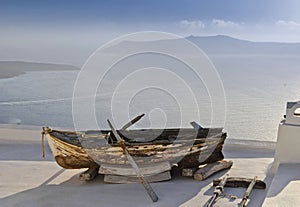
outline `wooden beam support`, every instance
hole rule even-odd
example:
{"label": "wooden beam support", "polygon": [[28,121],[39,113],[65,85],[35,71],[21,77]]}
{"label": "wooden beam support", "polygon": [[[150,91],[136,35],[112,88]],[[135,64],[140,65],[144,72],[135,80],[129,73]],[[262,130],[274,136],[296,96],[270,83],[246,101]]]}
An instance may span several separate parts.
{"label": "wooden beam support", "polygon": [[182,171],[182,176],[185,177],[193,177],[194,173],[197,169],[198,168],[183,168]]}
{"label": "wooden beam support", "polygon": [[[138,177],[134,176],[130,176],[112,175],[107,174],[105,175],[104,176],[104,182],[111,183],[119,183],[123,184],[134,183],[139,183],[140,181]],[[149,176],[145,176],[148,182],[157,182],[169,180],[171,179],[171,176],[170,171],[167,171],[162,173]]]}
{"label": "wooden beam support", "polygon": [[[99,171],[100,174],[122,175],[125,176],[136,176],[136,172],[132,167],[131,165],[125,165],[127,164],[121,165],[105,164],[101,164]],[[143,175],[152,175],[161,173],[166,171],[170,171],[171,170],[171,166],[169,162],[162,162],[158,163],[145,165],[139,165],[139,168]]]}
{"label": "wooden beam support", "polygon": [[91,167],[87,170],[81,174],[79,176],[79,180],[82,181],[90,181],[94,179],[98,174],[98,171],[100,166],[99,165],[95,165]]}
{"label": "wooden beam support", "polygon": [[230,160],[224,160],[216,162],[207,164],[203,167],[197,170],[194,174],[194,179],[200,181],[204,180],[210,176],[222,170],[231,168],[233,164],[234,163]]}

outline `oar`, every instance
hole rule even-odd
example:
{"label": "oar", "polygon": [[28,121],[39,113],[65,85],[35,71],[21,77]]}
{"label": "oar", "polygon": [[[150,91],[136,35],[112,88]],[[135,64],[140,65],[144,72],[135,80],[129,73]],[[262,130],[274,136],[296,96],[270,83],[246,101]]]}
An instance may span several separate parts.
{"label": "oar", "polygon": [[121,130],[125,130],[134,124],[142,118],[145,114],[142,114],[138,116],[133,119],[122,127]]}
{"label": "oar", "polygon": [[222,179],[218,186],[216,186],[212,196],[210,200],[210,201],[206,207],[210,207],[214,206],[214,204],[217,198],[220,197],[224,190],[224,188],[226,184],[228,178],[228,174],[226,174]]}
{"label": "oar", "polygon": [[110,127],[115,137],[117,138],[118,142],[122,148],[124,153],[126,156],[130,164],[134,169],[141,183],[144,187],[149,195],[153,202],[155,202],[159,199],[158,198],[156,194],[149,183],[147,182],[142,173],[138,167],[136,163],[132,157],[129,153],[127,149],[124,141],[119,135],[109,120],[107,120]]}
{"label": "oar", "polygon": [[247,200],[248,200],[253,189],[255,184],[256,184],[257,178],[257,176],[255,176],[252,181],[249,185],[247,189],[244,194],[243,198],[240,204],[239,203],[239,207],[245,207],[246,205]]}

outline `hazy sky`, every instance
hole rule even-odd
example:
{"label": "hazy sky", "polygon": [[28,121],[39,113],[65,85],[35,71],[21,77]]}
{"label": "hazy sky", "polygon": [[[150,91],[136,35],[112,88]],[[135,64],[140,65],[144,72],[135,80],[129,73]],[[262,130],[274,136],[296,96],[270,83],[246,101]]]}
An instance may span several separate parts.
{"label": "hazy sky", "polygon": [[224,34],[243,39],[259,41],[300,42],[300,0],[187,0],[183,1],[175,0],[110,0],[104,1],[50,0],[0,0],[0,60],[23,60],[47,62],[61,62],[79,65],[97,48],[107,41],[126,33],[148,30],[171,32],[182,36],[197,35],[207,35]]}

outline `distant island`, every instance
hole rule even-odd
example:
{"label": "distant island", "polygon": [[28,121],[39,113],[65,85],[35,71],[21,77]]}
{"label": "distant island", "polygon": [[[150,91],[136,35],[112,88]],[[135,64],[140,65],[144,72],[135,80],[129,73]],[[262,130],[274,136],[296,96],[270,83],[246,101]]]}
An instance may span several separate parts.
{"label": "distant island", "polygon": [[79,70],[79,68],[71,65],[60,64],[44,63],[25,62],[19,61],[0,61],[0,78],[11,78],[19,75],[24,74],[29,71],[56,71],[75,70]]}
{"label": "distant island", "polygon": [[[298,70],[300,49],[300,43],[290,43],[268,42],[254,42],[246,40],[243,40],[228,36],[222,35],[218,35],[214,36],[189,36],[185,38],[192,42],[204,51],[214,62],[214,64],[220,68],[233,68],[237,67],[237,63],[242,64],[245,71],[245,66],[249,66],[248,68],[252,70],[254,68],[250,65],[256,64],[255,69],[260,70],[266,67],[286,67],[288,62],[288,67]],[[4,61],[0,61],[0,78],[11,78],[25,73],[29,71],[52,71],[75,70],[80,70],[80,68],[71,65],[51,63],[41,63],[18,61]],[[141,47],[146,48],[154,42],[125,41],[118,44],[120,44],[117,49],[124,50],[128,50],[129,47]],[[173,39],[171,40],[158,40],[168,44],[169,41],[177,41]],[[282,58],[286,58],[286,62],[281,61]],[[82,64],[87,60],[83,60]],[[111,46],[115,47],[116,45]]]}

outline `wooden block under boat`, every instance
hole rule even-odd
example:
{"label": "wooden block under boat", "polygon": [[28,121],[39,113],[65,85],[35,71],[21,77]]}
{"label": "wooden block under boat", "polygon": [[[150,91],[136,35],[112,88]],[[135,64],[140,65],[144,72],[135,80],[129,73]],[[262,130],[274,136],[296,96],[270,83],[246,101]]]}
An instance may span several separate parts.
{"label": "wooden block under boat", "polygon": [[99,168],[99,165],[95,165],[93,166],[92,166],[87,170],[79,175],[79,180],[82,181],[90,181],[92,180],[97,176]]}
{"label": "wooden block under boat", "polygon": [[[113,175],[106,174],[105,176],[104,174],[104,182],[111,183],[127,184],[130,183],[138,183],[140,182],[138,178],[133,176],[129,176]],[[169,180],[171,179],[171,176],[170,171],[167,171],[165,172],[153,175],[148,176],[144,176],[147,181],[150,182],[157,182]]]}
{"label": "wooden block under boat", "polygon": [[[116,175],[131,176],[135,176],[136,174],[135,170],[133,169],[131,165],[124,165],[106,164],[102,163],[99,170],[99,174],[107,174]],[[171,166],[169,162],[162,162],[158,163],[146,165],[144,164],[138,166],[141,171],[143,175],[153,175],[161,173],[166,171],[170,171],[171,170]]]}

